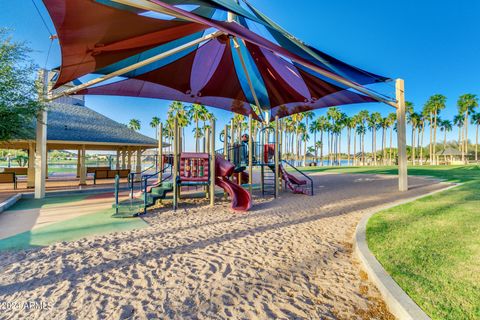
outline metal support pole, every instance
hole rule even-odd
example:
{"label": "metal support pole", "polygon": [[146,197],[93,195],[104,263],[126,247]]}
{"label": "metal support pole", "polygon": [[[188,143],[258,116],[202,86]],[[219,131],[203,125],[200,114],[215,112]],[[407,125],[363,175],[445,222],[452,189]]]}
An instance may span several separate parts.
{"label": "metal support pole", "polygon": [[277,115],[275,118],[275,133],[274,131],[275,137],[275,149],[274,154],[275,168],[275,196],[276,198],[279,194],[279,188],[280,180],[279,170],[280,166],[279,157],[280,152],[279,147],[279,118]]}
{"label": "metal support pole", "polygon": [[404,80],[398,78],[396,81],[397,115],[397,128],[398,150],[398,168],[399,190],[403,192],[408,190],[408,174],[407,163],[406,140],[406,110],[405,99],[404,84]]}
{"label": "metal support pole", "polygon": [[46,166],[45,166],[47,155],[47,110],[43,110],[38,113],[36,127],[36,141],[35,164],[35,199],[41,199],[45,197],[46,185]]}
{"label": "metal support pole", "polygon": [[211,123],[210,136],[211,140],[210,145],[210,158],[211,156],[210,165],[210,206],[213,207],[215,203],[215,181],[216,177],[215,166],[216,159],[215,150],[215,120],[212,119],[210,122]]}
{"label": "metal support pole", "polygon": [[249,181],[248,179],[249,187],[249,192],[252,197],[252,193],[253,175],[253,118],[251,113],[249,116],[249,130],[248,151],[248,167]]}
{"label": "metal support pole", "polygon": [[176,117],[174,120],[174,130],[173,143],[174,147],[173,160],[173,169],[172,173],[173,179],[173,208],[175,211],[178,207],[178,197],[179,191],[178,193],[179,186],[177,185],[178,167],[178,134],[178,120]]}
{"label": "metal support pole", "polygon": [[228,149],[228,125],[225,125],[224,130],[224,159],[227,159],[228,153],[227,155]]}
{"label": "metal support pole", "polygon": [[160,183],[163,179],[163,166],[164,168],[163,161],[163,125],[161,122],[159,125],[158,148],[158,158],[157,160],[159,168],[159,174],[158,179]]}
{"label": "metal support pole", "polygon": [[230,148],[229,146],[230,152],[230,156],[229,154],[230,159],[229,159],[232,163],[234,159],[234,140],[235,142],[234,135],[234,121],[232,118],[230,125]]}

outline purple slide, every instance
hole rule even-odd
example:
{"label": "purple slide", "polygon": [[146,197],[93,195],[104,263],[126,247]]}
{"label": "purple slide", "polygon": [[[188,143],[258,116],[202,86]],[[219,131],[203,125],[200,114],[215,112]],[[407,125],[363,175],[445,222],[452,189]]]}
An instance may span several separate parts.
{"label": "purple slide", "polygon": [[227,192],[231,199],[231,208],[236,211],[248,211],[252,206],[252,201],[249,192],[237,184],[227,179],[233,174],[235,167],[232,163],[217,155],[215,164],[216,168],[216,174],[217,176],[215,181],[216,185],[220,187]]}

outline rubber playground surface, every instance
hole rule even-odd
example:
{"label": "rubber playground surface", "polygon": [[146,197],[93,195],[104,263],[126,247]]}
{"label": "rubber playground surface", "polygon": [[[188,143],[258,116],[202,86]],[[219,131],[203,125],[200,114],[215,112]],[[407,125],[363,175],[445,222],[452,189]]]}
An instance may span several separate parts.
{"label": "rubber playground surface", "polygon": [[114,201],[113,192],[93,195],[78,195],[50,197],[41,200],[31,199],[21,199],[12,207],[0,215],[0,251],[24,249],[48,245],[64,241],[68,242],[91,236],[131,230],[146,227],[147,223],[140,218],[121,219],[111,218],[114,211],[112,205]]}

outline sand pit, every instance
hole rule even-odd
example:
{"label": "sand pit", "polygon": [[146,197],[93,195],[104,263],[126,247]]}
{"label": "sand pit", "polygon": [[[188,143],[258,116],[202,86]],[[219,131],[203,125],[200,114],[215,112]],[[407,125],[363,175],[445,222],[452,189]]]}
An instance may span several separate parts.
{"label": "sand pit", "polygon": [[276,201],[257,199],[253,210],[247,214],[231,214],[228,200],[213,208],[194,206],[184,201],[176,213],[164,208],[148,214],[145,219],[150,226],[144,229],[106,235],[51,246],[26,252],[0,254],[0,303],[15,303],[34,302],[48,304],[43,308],[2,310],[2,319],[34,318],[51,319],[128,319],[371,319],[390,319],[391,315],[385,310],[377,291],[362,272],[352,253],[352,238],[355,227],[364,213],[376,207],[445,187],[433,181],[420,178],[410,178],[411,191],[401,194],[397,192],[397,181],[395,177],[358,175],[314,175],[316,197],[284,193]]}

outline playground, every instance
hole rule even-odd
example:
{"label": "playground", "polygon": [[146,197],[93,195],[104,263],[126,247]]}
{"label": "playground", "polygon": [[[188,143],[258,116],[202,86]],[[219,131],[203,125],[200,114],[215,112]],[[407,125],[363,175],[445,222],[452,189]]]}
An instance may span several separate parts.
{"label": "playground", "polygon": [[[105,197],[87,197],[63,199],[55,198],[42,204],[41,211],[57,208],[65,208],[80,201],[85,208],[85,215],[32,230],[33,245],[45,245],[47,240],[57,236],[57,240],[41,250],[0,252],[2,273],[0,280],[0,298],[27,300],[41,296],[56,306],[50,310],[30,310],[28,316],[68,317],[127,318],[133,315],[146,318],[150,315],[164,314],[172,318],[181,318],[190,314],[207,317],[218,316],[227,318],[234,314],[242,313],[250,318],[349,318],[359,314],[388,318],[389,314],[375,288],[360,271],[352,252],[352,234],[360,218],[368,211],[417,195],[427,193],[445,187],[432,179],[410,178],[411,192],[399,193],[395,176],[367,175],[312,174],[315,196],[301,195],[286,192],[276,199],[261,196],[261,190],[254,191],[254,206],[248,214],[232,214],[231,202],[220,197],[213,208],[209,208],[209,199],[182,199],[177,210],[173,210],[171,203],[163,208],[151,209],[141,218],[120,219],[110,218],[113,210]],[[38,209],[39,204],[31,200],[22,200],[6,214],[27,214]],[[73,233],[78,240],[67,242],[69,233]],[[89,206],[98,213],[87,213]],[[1,239],[0,247],[5,247],[5,239]],[[64,232],[51,233],[61,228]],[[73,225],[82,230],[72,230]],[[253,175],[260,176],[260,170]]]}

